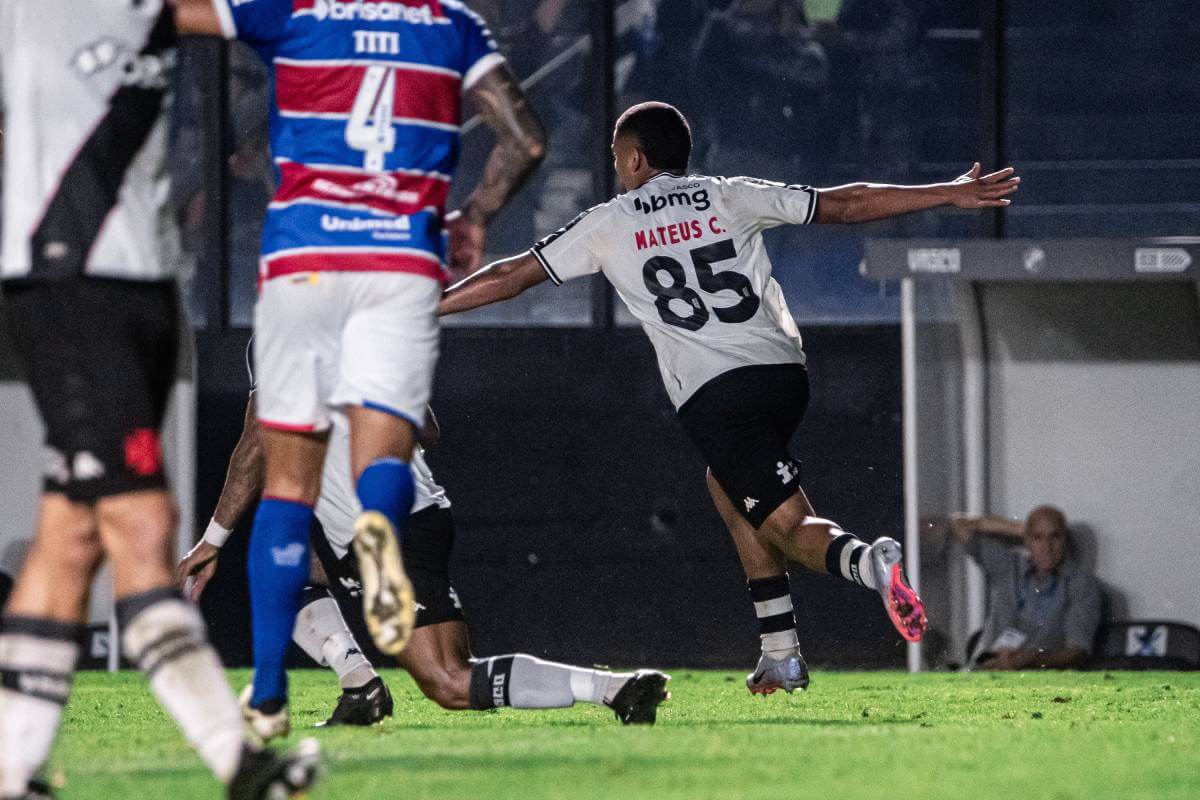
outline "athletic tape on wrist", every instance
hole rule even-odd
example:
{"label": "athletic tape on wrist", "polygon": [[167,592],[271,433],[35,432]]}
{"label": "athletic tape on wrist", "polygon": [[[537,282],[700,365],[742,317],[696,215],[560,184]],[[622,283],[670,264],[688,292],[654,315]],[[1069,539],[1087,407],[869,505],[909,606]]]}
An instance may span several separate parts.
{"label": "athletic tape on wrist", "polygon": [[203,536],[203,540],[217,548],[221,548],[230,536],[232,531],[219,524],[214,518],[209,523]]}

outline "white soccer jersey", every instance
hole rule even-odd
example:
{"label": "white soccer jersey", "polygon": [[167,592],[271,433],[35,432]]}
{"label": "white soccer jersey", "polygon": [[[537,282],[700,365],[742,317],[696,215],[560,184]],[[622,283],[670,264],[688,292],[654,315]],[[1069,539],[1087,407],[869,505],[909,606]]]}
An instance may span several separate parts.
{"label": "white soccer jersey", "polygon": [[0,61],[5,107],[3,217],[3,251],[0,257],[0,278],[56,279],[84,275],[146,280],[170,276],[177,258],[178,241],[167,210],[166,114],[175,39],[173,15],[163,0],[0,0]]}
{"label": "white soccer jersey", "polygon": [[816,216],[817,192],[808,186],[787,185],[743,177],[675,176],[663,173],[639,188],[581,214],[567,226],[537,243],[531,250],[555,283],[601,270],[653,342],[667,392],[677,408],[710,379],[737,367],[805,362],[799,333],[776,280],[760,233],[781,224],[807,224]]}
{"label": "white soccer jersey", "polygon": [[[335,411],[332,416],[327,450],[323,469],[321,489],[315,512],[335,553],[340,557],[346,553],[353,539],[353,525],[362,511],[351,475],[349,424],[344,414]],[[415,483],[415,499],[411,514],[432,507],[449,508],[451,504],[443,487],[437,484],[424,458],[422,449],[418,446],[413,452],[410,464]]]}

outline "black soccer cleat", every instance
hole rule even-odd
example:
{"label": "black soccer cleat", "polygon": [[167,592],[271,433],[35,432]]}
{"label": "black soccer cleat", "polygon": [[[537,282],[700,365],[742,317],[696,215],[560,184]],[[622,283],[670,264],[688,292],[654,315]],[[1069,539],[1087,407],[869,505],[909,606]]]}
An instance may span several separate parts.
{"label": "black soccer cleat", "polygon": [[228,787],[228,800],[282,800],[306,791],[316,782],[320,772],[320,749],[316,739],[304,739],[288,754],[282,755],[270,749],[256,750],[245,747],[237,772]]}
{"label": "black soccer cleat", "polygon": [[334,710],[328,720],[316,726],[325,727],[341,725],[362,726],[369,726],[393,715],[393,700],[386,685],[381,678],[377,676],[362,687],[343,691]]}
{"label": "black soccer cleat", "polygon": [[652,725],[656,722],[657,707],[671,696],[665,687],[671,676],[653,670],[638,670],[622,687],[608,705],[614,712],[622,724],[641,724]]}

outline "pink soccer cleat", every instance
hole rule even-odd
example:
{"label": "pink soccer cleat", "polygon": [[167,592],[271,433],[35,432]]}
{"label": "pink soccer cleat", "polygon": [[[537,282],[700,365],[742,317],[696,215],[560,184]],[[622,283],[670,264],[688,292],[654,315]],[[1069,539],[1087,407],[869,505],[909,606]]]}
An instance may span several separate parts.
{"label": "pink soccer cleat", "polygon": [[907,582],[903,573],[903,553],[900,543],[888,537],[884,537],[875,541],[870,547],[870,557],[877,587],[889,617],[895,627],[905,640],[916,643],[921,640],[927,625],[927,620],[923,603],[917,593]]}

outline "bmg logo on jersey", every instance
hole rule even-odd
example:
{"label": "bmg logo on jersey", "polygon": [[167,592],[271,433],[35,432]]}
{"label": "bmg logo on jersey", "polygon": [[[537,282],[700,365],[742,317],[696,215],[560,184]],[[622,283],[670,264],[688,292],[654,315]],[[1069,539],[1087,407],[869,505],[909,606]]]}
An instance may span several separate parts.
{"label": "bmg logo on jersey", "polygon": [[710,209],[711,203],[707,189],[699,189],[693,192],[681,191],[669,192],[664,195],[654,195],[644,201],[640,198],[634,198],[634,207],[647,215],[669,207],[684,206],[700,211]]}

